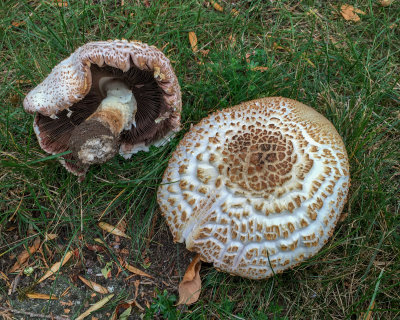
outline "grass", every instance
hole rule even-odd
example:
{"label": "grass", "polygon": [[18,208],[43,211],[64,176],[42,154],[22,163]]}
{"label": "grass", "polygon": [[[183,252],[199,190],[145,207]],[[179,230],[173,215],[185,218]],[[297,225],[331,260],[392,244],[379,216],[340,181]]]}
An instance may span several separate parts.
{"label": "grass", "polygon": [[[174,307],[176,287],[158,293],[146,313],[148,317],[174,317],[182,319],[367,319],[369,310],[375,319],[394,319],[400,316],[400,221],[399,217],[400,163],[400,5],[397,1],[385,9],[376,1],[355,1],[350,3],[365,12],[358,23],[345,21],[338,11],[343,2],[313,1],[221,1],[225,12],[219,12],[199,1],[153,1],[148,8],[139,1],[107,1],[70,1],[66,7],[59,7],[52,1],[21,1],[5,0],[0,3],[0,69],[3,79],[0,90],[0,270],[7,274],[9,261],[25,247],[30,245],[34,235],[58,234],[60,239],[49,243],[48,264],[58,261],[69,247],[78,248],[83,255],[83,246],[103,235],[96,226],[99,219],[114,225],[123,220],[127,222],[127,232],[131,236],[129,260],[141,266],[147,266],[146,257],[154,264],[161,263],[162,257],[145,254],[147,238],[167,232],[156,203],[156,190],[171,153],[189,127],[211,112],[255,98],[278,95],[293,98],[313,107],[330,119],[343,138],[350,158],[352,184],[344,215],[329,243],[314,257],[293,270],[264,281],[249,281],[218,272],[208,265],[201,272],[203,287],[199,302],[187,308]],[[42,81],[56,64],[86,42],[115,38],[136,39],[160,47],[172,62],[181,85],[183,95],[182,130],[169,145],[135,155],[130,162],[117,157],[101,166],[92,166],[82,184],[39,148],[32,127],[33,117],[23,112],[22,101],[29,90]],[[209,55],[193,54],[188,39],[188,31],[196,31],[199,49],[209,50]],[[18,301],[8,296],[6,282],[0,277],[0,302],[8,300],[13,307]],[[124,292],[114,298],[113,307],[128,296]],[[34,271],[40,276],[43,262],[38,260]],[[238,17],[230,14],[231,7],[240,11]],[[176,246],[176,254],[183,254],[184,248]],[[267,67],[263,73],[254,67]],[[183,273],[179,270],[176,282]],[[8,275],[10,282],[16,275]]]}

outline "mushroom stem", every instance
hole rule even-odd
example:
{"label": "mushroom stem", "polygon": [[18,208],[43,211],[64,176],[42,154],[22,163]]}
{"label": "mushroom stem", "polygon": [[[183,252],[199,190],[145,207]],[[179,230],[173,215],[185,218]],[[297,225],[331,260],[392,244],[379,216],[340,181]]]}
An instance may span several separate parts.
{"label": "mushroom stem", "polygon": [[118,140],[120,133],[124,130],[129,130],[132,125],[137,126],[134,119],[137,109],[137,104],[132,92],[125,83],[114,79],[107,79],[101,83],[101,90],[107,94],[100,104],[96,111],[85,121],[74,129],[71,135],[70,142],[70,146],[74,157],[84,164],[102,163],[113,157],[118,149]]}

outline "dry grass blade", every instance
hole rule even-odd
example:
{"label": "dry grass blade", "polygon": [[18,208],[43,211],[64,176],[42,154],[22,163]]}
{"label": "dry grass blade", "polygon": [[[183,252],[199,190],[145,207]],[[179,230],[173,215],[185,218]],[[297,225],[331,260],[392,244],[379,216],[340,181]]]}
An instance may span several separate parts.
{"label": "dry grass blade", "polygon": [[195,33],[195,32],[190,31],[192,32],[189,32],[188,37],[189,35],[189,41],[193,52],[197,52],[198,51],[197,42],[197,37]]}
{"label": "dry grass blade", "polygon": [[66,253],[62,260],[54,264],[49,271],[47,271],[45,275],[40,279],[39,279],[38,283],[42,282],[43,281],[52,275],[58,272],[61,267],[72,257],[73,253],[73,251],[70,251]]}
{"label": "dry grass blade", "polygon": [[179,298],[178,305],[183,304],[190,305],[197,301],[200,295],[201,291],[201,281],[199,272],[201,267],[200,255],[197,254],[193,260],[188,267],[183,278],[183,279],[179,285]]}
{"label": "dry grass blade", "polygon": [[110,292],[104,287],[90,280],[85,279],[85,278],[79,275],[80,276],[78,276],[81,281],[90,288],[95,291],[102,294],[106,294]]}
{"label": "dry grass blade", "polygon": [[111,300],[114,295],[115,294],[111,294],[106,297],[102,299],[93,305],[87,310],[78,317],[77,316],[76,320],[82,320],[93,312],[101,308],[102,307]]}
{"label": "dry grass blade", "polygon": [[134,273],[134,274],[150,278],[154,278],[152,276],[144,272],[137,268],[132,266],[125,262],[120,259],[119,260],[120,264],[126,269],[132,273]]}
{"label": "dry grass blade", "polygon": [[129,239],[131,238],[119,229],[116,227],[105,222],[99,222],[99,227],[105,231],[114,235],[122,237]]}
{"label": "dry grass blade", "polygon": [[57,297],[53,295],[51,296],[46,294],[38,293],[27,293],[26,296],[31,299],[51,300],[58,300],[58,298]]}
{"label": "dry grass blade", "polygon": [[40,245],[40,238],[38,237],[34,240],[34,244],[26,250],[25,250],[17,257],[17,261],[9,271],[9,273],[12,273],[16,271],[21,268],[21,267],[29,258],[32,254],[33,254],[39,249]]}

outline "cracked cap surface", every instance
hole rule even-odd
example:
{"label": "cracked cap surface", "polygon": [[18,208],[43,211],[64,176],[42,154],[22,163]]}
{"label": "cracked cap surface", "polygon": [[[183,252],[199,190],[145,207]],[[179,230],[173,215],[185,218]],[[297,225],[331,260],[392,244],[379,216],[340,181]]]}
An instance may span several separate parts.
{"label": "cracked cap surface", "polygon": [[222,271],[252,279],[262,279],[289,268],[316,254],[332,234],[346,200],[350,182],[348,158],[342,139],[329,121],[313,109],[299,102],[287,98],[273,97],[251,101],[212,114],[193,127],[185,136],[171,157],[158,192],[158,202],[176,242],[185,242],[188,249],[199,253],[204,261],[209,262]]}

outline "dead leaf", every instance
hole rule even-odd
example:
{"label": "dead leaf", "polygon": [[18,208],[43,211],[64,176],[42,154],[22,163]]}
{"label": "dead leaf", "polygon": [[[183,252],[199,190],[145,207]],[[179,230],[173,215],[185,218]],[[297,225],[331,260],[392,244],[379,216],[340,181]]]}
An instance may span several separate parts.
{"label": "dead leaf", "polygon": [[380,2],[381,6],[386,7],[392,4],[394,0],[381,0]]}
{"label": "dead leaf", "polygon": [[200,50],[200,52],[203,56],[207,56],[208,55],[210,50]]}
{"label": "dead leaf", "polygon": [[268,67],[260,66],[256,66],[258,67],[254,67],[250,70],[254,71],[258,71],[263,72],[268,70]]}
{"label": "dead leaf", "polygon": [[99,222],[99,227],[107,232],[117,236],[125,237],[125,238],[129,239],[131,238],[119,229],[116,227],[105,222]]}
{"label": "dead leaf", "polygon": [[111,294],[106,297],[102,299],[93,305],[87,310],[74,320],[82,320],[93,312],[99,309],[105,305],[105,304],[111,300],[114,295],[115,294]]}
{"label": "dead leaf", "polygon": [[339,218],[339,222],[343,222],[348,216],[348,212],[342,212],[342,213]]}
{"label": "dead leaf", "polygon": [[57,5],[59,7],[66,7],[68,6],[68,2],[65,0],[54,0],[54,1]]}
{"label": "dead leaf", "polygon": [[59,236],[56,234],[46,233],[45,237],[45,241],[53,240]]}
{"label": "dead leaf", "polygon": [[193,52],[197,52],[198,51],[197,42],[197,37],[195,33],[195,32],[190,31],[192,32],[189,32],[188,37],[189,35],[189,41]]}
{"label": "dead leaf", "polygon": [[366,14],[365,13],[358,9],[356,9],[351,5],[345,4],[341,6],[341,10],[340,12],[344,19],[348,21],[351,21],[356,22],[360,21],[360,18],[357,13],[364,14]]}
{"label": "dead leaf", "polygon": [[230,44],[233,48],[236,44],[236,40],[235,35],[234,37],[231,33],[228,38],[230,42]]}
{"label": "dead leaf", "polygon": [[79,275],[78,278],[86,285],[93,290],[97,292],[102,294],[106,294],[110,292],[104,287],[90,280],[88,280],[83,277]]}
{"label": "dead leaf", "polygon": [[200,295],[201,289],[201,281],[199,271],[200,273],[201,263],[200,256],[198,253],[188,267],[183,278],[179,285],[179,300],[177,306],[183,304],[188,305],[192,304],[197,301]]}
{"label": "dead leaf", "polygon": [[235,17],[239,15],[239,11],[233,8],[231,11],[231,14],[235,16]]}
{"label": "dead leaf", "polygon": [[63,306],[72,306],[75,304],[71,301],[65,302],[64,301],[60,301],[60,304]]}
{"label": "dead leaf", "polygon": [[21,26],[21,25],[25,24],[25,21],[13,21],[11,24],[12,26],[17,27]]}
{"label": "dead leaf", "polygon": [[39,283],[43,281],[52,275],[58,272],[61,267],[72,257],[73,253],[73,251],[70,251],[65,254],[65,255],[62,259],[62,260],[54,264],[53,265],[46,273],[42,278],[41,277],[37,283]]}
{"label": "dead leaf", "polygon": [[220,12],[223,12],[223,7],[216,2],[211,0],[210,2],[214,8],[216,10]]}
{"label": "dead leaf", "polygon": [[30,256],[32,255],[39,249],[40,245],[40,239],[38,236],[34,241],[33,245],[26,250],[25,250],[17,257],[17,261],[9,271],[9,273],[12,273],[16,271],[20,268],[21,268],[23,264],[27,261]]}
{"label": "dead leaf", "polygon": [[71,310],[67,308],[68,309],[64,309],[64,313],[67,314],[69,314]]}
{"label": "dead leaf", "polygon": [[121,260],[123,259],[119,259],[120,264],[126,269],[132,273],[134,273],[134,274],[150,278],[154,278],[152,276],[146,273],[135,267],[134,267],[123,261]]}
{"label": "dead leaf", "polygon": [[51,296],[46,294],[38,293],[27,293],[26,296],[31,299],[35,299],[50,300],[55,300],[59,299],[57,297],[53,295]]}

